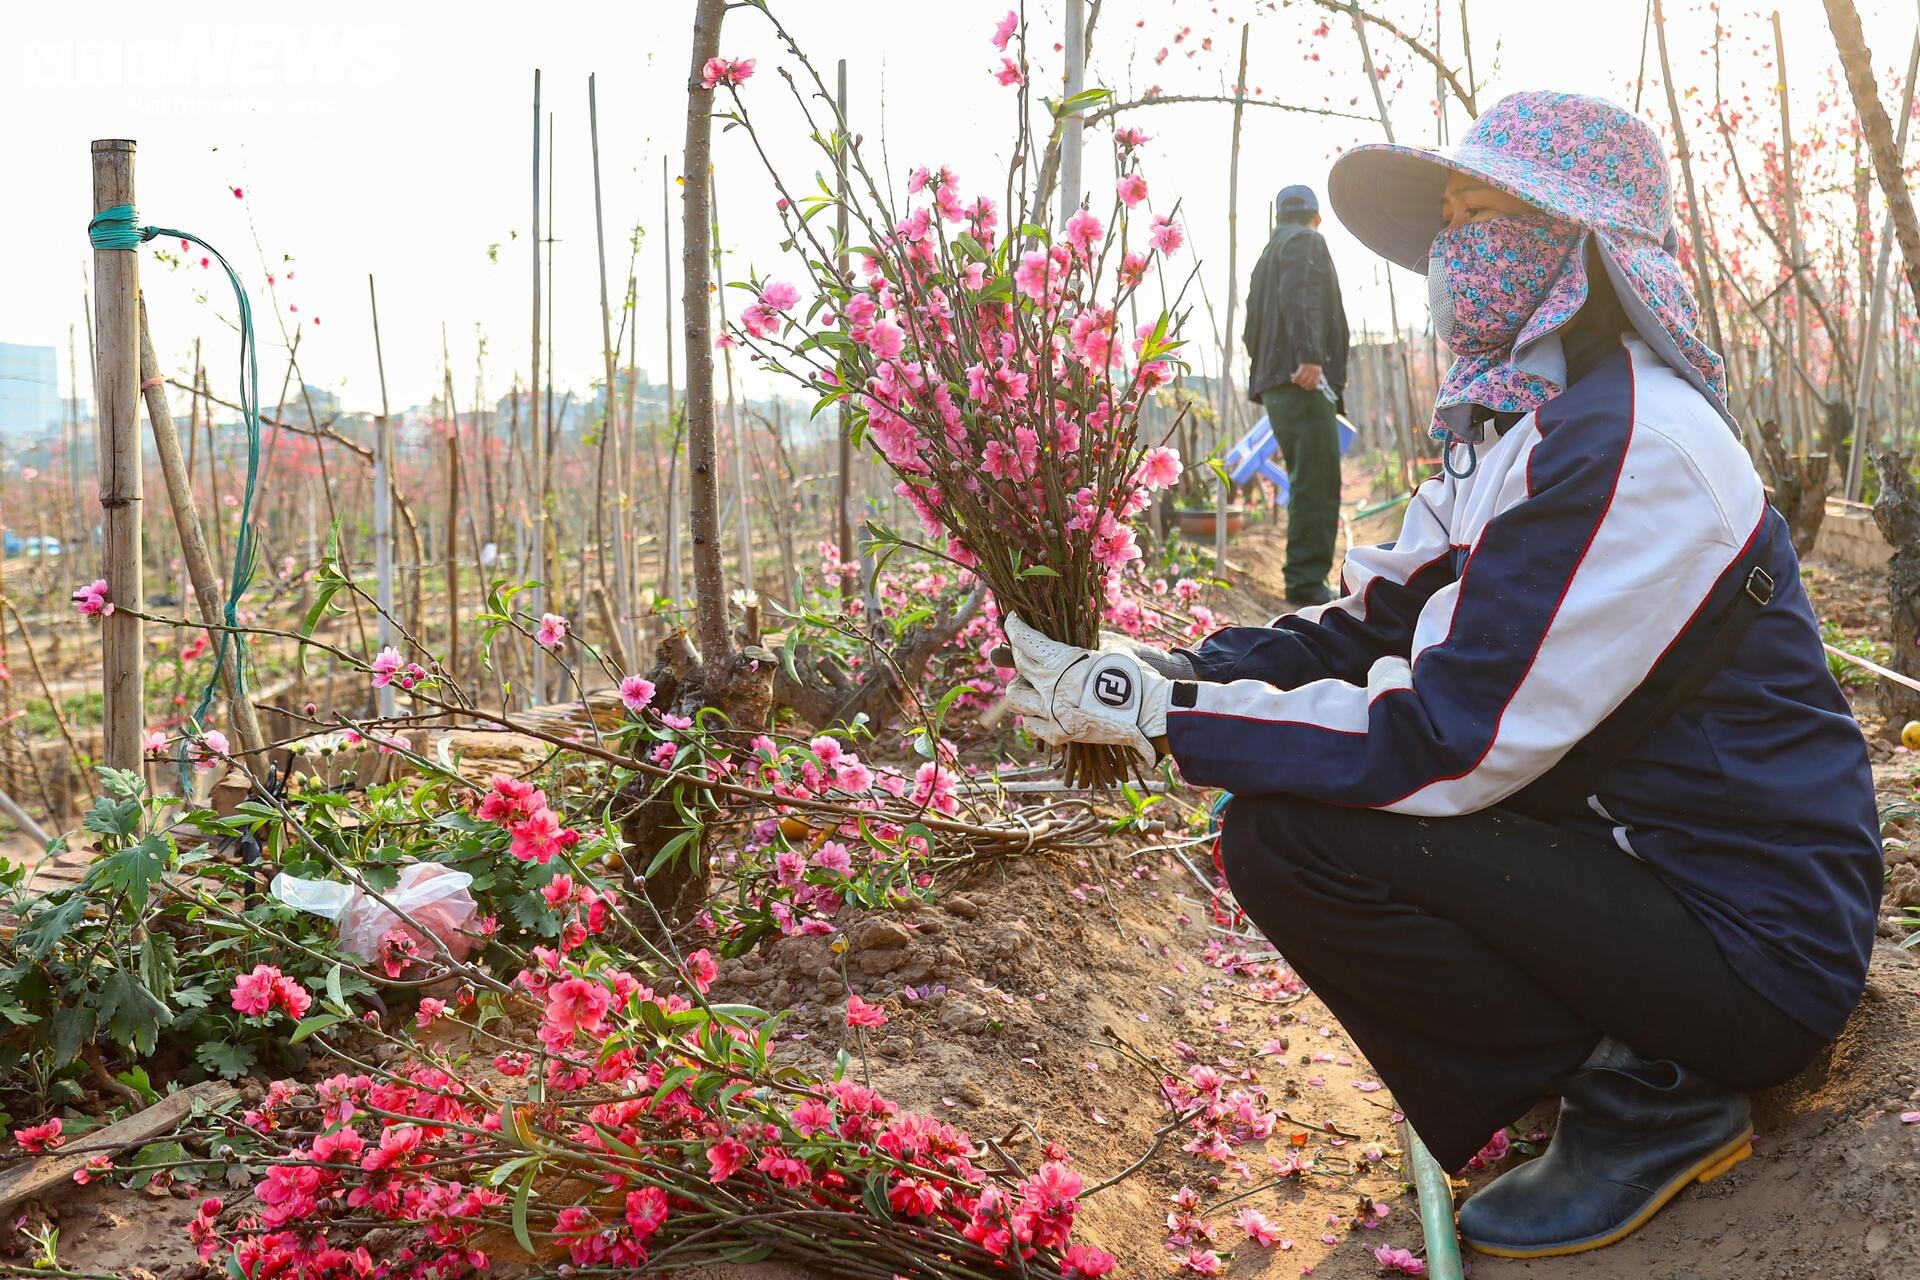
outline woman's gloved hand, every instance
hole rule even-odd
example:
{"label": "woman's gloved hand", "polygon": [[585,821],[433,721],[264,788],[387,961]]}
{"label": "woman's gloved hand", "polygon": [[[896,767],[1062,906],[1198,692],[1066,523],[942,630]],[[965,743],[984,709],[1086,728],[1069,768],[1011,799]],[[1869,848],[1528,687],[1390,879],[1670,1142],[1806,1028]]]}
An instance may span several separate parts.
{"label": "woman's gloved hand", "polygon": [[1028,731],[1052,747],[1068,741],[1128,748],[1150,768],[1159,758],[1153,739],[1164,737],[1172,682],[1126,652],[1090,650],[1052,640],[1022,622],[1016,615],[1008,615],[1004,622],[1012,664],[1019,674],[1008,688],[1006,707],[1024,718]]}

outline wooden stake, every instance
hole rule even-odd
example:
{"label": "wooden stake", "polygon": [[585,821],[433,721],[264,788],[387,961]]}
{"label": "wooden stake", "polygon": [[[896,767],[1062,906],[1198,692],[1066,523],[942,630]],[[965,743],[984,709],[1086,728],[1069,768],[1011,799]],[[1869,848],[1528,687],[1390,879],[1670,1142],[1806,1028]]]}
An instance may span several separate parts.
{"label": "wooden stake", "polygon": [[[392,524],[392,440],[390,411],[384,374],[384,360],[377,315],[377,297],[373,275],[369,274],[369,299],[381,396],[382,411],[375,423],[376,433],[373,469],[373,494],[376,573],[377,633],[380,646],[384,648],[395,644],[396,638],[392,616],[394,608],[394,538]],[[381,719],[390,719],[397,715],[397,694],[390,682],[376,689],[376,708]]]}
{"label": "wooden stake", "polygon": [[[533,270],[532,313],[532,354],[529,392],[533,465],[528,505],[531,528],[531,610],[538,615],[546,610],[546,526],[544,506],[545,440],[541,425],[540,402],[542,290],[540,190],[541,72],[536,68],[534,79],[533,113],[532,216],[531,254]],[[544,702],[547,679],[547,662],[537,645],[532,655],[531,692],[535,706]]]}
{"label": "wooden stake", "polygon": [[666,334],[667,380],[666,426],[670,442],[663,513],[662,542],[663,547],[662,590],[678,609],[683,603],[682,541],[680,537],[679,510],[680,472],[679,468],[680,426],[675,417],[676,403],[674,350],[673,279],[671,196],[672,189],[667,156],[662,156],[663,191],[663,220],[662,224],[664,289],[663,294]]}
{"label": "wooden stake", "polygon": [[[1075,110],[1062,122],[1059,165],[1060,179],[1060,196],[1057,226],[1064,228],[1067,220],[1080,205],[1082,198],[1083,121],[1081,112]],[[1064,30],[1065,79],[1064,94],[1068,100],[1083,91],[1086,41],[1084,32],[1085,14],[1084,0],[1066,0]],[[1243,23],[1242,32],[1244,50],[1246,27]]]}
{"label": "wooden stake", "polygon": [[[738,521],[738,565],[740,580],[749,606],[754,603],[756,592],[751,537],[751,526],[748,516],[748,456],[737,408],[730,348],[722,348],[722,358],[727,396],[726,402],[728,427],[733,439],[736,501],[736,517]],[[710,174],[711,224],[711,252],[716,276],[723,274],[722,251],[718,210],[717,179]],[[725,283],[717,282],[720,286],[713,291],[719,310],[719,329],[724,334],[728,324]]]}
{"label": "wooden stake", "polygon": [[446,340],[445,326],[443,321],[443,392],[448,416],[446,517],[442,543],[448,622],[445,663],[450,678],[457,682],[460,670],[460,603],[458,551],[459,498],[461,482],[459,443],[459,417],[454,398]]}
{"label": "wooden stake", "polygon": [[[186,568],[201,616],[210,628],[225,624],[218,575],[198,518],[191,477],[184,460],[164,388],[143,297],[137,302],[145,404]],[[247,689],[237,652],[221,672],[242,762],[257,777],[266,772],[266,740]]]}
{"label": "wooden stake", "polygon": [[[1880,330],[1885,321],[1894,234],[1893,212],[1889,208],[1882,225],[1866,321],[1861,334],[1862,347],[1853,408],[1853,431],[1844,494],[1848,501],[1859,501],[1863,487],[1862,459],[1872,408],[1872,392],[1877,369]],[[1910,53],[1895,146],[1896,159],[1903,167],[1917,77],[1920,73],[1920,28],[1917,28]],[[1898,353],[1898,331],[1896,326],[1894,346]]]}
{"label": "wooden stake", "polygon": [[[624,436],[617,407],[617,354],[612,331],[606,270],[604,226],[598,139],[595,77],[590,74],[588,89],[594,187],[595,226],[599,273],[601,321],[606,382],[606,417],[601,455],[601,475],[597,481],[596,500],[605,483],[607,453],[605,442],[611,440],[615,490],[613,515],[612,584],[615,620],[613,639],[624,653],[635,653],[631,628],[632,596],[628,573],[628,479]],[[605,559],[601,561],[601,577],[605,576]]]}
{"label": "wooden stake", "polygon": [[[1229,199],[1227,218],[1228,259],[1227,263],[1228,289],[1225,331],[1222,336],[1219,424],[1223,437],[1230,431],[1234,332],[1238,299],[1237,258],[1237,214],[1238,178],[1250,25],[1242,22],[1237,78],[1234,87],[1234,105],[1230,152]],[[1215,564],[1217,572],[1225,572],[1231,486],[1223,479],[1217,479],[1218,493],[1215,526]]]}
{"label": "wooden stake", "polygon": [[[857,555],[853,537],[851,500],[852,440],[848,406],[843,399],[838,406],[839,433],[836,474],[836,544],[841,564],[851,563]],[[836,152],[837,192],[837,270],[841,279],[847,280],[849,272],[849,198],[848,171],[844,145]],[[837,73],[837,113],[841,129],[846,130],[848,100],[846,59],[839,59]],[[840,588],[843,599],[850,598],[858,586],[844,574],[840,574]]]}
{"label": "wooden stake", "polygon": [[1713,289],[1709,246],[1703,230],[1699,201],[1693,175],[1692,164],[1677,93],[1672,76],[1661,0],[1653,0],[1653,22],[1661,65],[1661,70],[1687,201],[1694,273],[1699,305],[1707,323],[1707,335],[1711,346],[1716,352],[1724,350],[1724,339]]}
{"label": "wooden stake", "polygon": [[[100,494],[105,530],[104,571],[118,609],[101,620],[104,709],[104,764],[135,773],[141,769],[144,732],[144,659],[142,622],[135,614],[145,608],[140,504],[143,498],[139,400],[138,254],[129,249],[95,249],[93,255],[98,337],[97,371],[100,417]],[[94,210],[135,203],[134,157],[137,143],[129,139],[102,139],[91,143]]]}

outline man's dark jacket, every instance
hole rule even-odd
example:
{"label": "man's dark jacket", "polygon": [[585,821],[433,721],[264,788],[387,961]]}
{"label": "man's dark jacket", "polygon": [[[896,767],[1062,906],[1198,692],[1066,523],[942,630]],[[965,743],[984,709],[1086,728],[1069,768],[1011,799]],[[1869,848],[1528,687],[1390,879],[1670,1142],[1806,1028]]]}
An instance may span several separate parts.
{"label": "man's dark jacket", "polygon": [[1300,364],[1319,364],[1328,383],[1338,394],[1346,385],[1349,332],[1335,269],[1324,238],[1313,227],[1281,222],[1255,266],[1250,283],[1244,341],[1251,363],[1248,397],[1257,402],[1263,393],[1288,384]]}

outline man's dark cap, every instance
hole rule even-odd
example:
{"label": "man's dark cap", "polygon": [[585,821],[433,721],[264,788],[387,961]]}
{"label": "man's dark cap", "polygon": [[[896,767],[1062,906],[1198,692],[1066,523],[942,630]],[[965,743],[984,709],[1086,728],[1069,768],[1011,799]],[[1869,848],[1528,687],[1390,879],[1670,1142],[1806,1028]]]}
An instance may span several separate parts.
{"label": "man's dark cap", "polygon": [[1310,187],[1300,184],[1284,187],[1276,197],[1275,207],[1277,214],[1318,213],[1319,207],[1316,195]]}

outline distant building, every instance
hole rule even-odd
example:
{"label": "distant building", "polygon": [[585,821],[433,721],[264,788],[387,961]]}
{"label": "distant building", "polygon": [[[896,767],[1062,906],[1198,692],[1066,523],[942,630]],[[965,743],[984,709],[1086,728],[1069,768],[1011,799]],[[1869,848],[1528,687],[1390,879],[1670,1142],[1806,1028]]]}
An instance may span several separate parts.
{"label": "distant building", "polygon": [[0,343],[0,435],[37,437],[63,421],[63,403],[58,389],[55,347],[49,346],[30,346]]}

